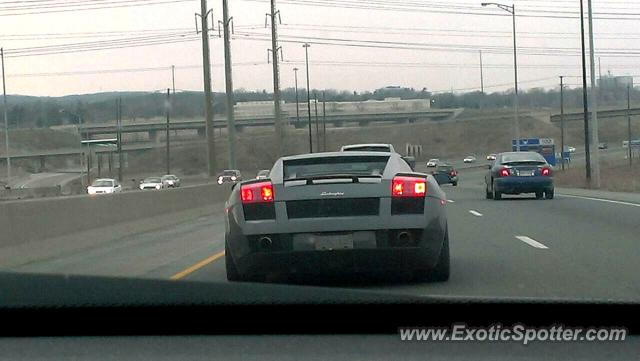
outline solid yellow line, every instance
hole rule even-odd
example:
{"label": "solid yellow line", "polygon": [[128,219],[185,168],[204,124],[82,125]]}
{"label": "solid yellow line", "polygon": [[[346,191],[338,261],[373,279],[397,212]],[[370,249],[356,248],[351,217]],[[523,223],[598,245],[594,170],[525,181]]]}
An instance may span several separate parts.
{"label": "solid yellow line", "polygon": [[223,251],[215,254],[202,260],[195,264],[177,273],[170,277],[171,280],[178,280],[190,274],[222,257],[226,253]]}

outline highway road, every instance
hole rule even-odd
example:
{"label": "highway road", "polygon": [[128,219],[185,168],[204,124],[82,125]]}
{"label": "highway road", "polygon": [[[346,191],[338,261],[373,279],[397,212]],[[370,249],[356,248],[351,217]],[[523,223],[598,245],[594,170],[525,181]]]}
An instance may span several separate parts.
{"label": "highway road", "polygon": [[[557,190],[555,200],[536,200],[531,197],[519,196],[500,201],[484,200],[483,168],[461,170],[459,187],[444,186],[449,201],[447,207],[451,247],[451,280],[445,283],[395,283],[374,281],[356,282],[354,287],[421,295],[499,297],[570,298],[612,300],[640,300],[640,276],[637,265],[640,254],[638,243],[640,231],[640,197],[622,195],[606,200],[607,194],[576,190],[568,191]],[[188,220],[177,225],[156,224],[153,229],[123,237],[96,241],[105,231],[96,232],[93,236],[75,240],[80,246],[21,263],[18,251],[8,271],[35,272],[171,279],[185,281],[226,282],[223,252],[224,227],[221,203],[211,215]],[[21,252],[30,253],[26,246]]]}

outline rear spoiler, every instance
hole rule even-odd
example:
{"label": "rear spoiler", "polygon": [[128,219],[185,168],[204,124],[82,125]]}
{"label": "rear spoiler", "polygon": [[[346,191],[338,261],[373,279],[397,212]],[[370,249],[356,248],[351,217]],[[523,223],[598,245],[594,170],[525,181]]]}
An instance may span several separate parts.
{"label": "rear spoiler", "polygon": [[284,182],[296,182],[305,181],[306,185],[313,185],[315,180],[345,179],[351,179],[352,183],[360,183],[360,178],[373,179],[380,179],[383,177],[380,175],[365,175],[343,174],[333,174],[331,175],[313,176],[288,179],[285,179]]}

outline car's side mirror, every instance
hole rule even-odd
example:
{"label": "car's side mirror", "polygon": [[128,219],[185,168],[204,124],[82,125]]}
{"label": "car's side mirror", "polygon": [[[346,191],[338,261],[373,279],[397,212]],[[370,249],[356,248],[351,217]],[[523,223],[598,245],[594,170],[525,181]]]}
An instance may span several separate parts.
{"label": "car's side mirror", "polygon": [[412,170],[414,170],[416,164],[415,157],[411,156],[402,156],[402,159],[405,160]]}

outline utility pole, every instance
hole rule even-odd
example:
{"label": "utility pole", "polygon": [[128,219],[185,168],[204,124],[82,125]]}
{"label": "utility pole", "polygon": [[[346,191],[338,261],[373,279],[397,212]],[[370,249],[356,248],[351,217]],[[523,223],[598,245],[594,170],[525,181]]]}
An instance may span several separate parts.
{"label": "utility pole", "polygon": [[602,75],[601,70],[601,58],[599,55],[598,60],[598,80],[600,86],[601,84]]}
{"label": "utility pole", "polygon": [[589,126],[589,113],[588,108],[587,85],[586,62],[584,27],[584,11],[583,0],[580,0],[580,12],[581,34],[581,50],[582,70],[583,100],[584,122],[584,133],[585,141],[584,139],[585,153],[585,163],[586,179],[587,183],[591,184],[591,172],[590,149]]}
{"label": "utility pole", "polygon": [[484,89],[483,70],[483,65],[482,50],[479,51],[480,67],[480,71],[481,89],[481,93],[484,94]]}
{"label": "utility pole", "polygon": [[311,117],[310,93],[309,69],[308,48],[311,46],[306,42],[303,46],[305,49],[306,71],[306,76],[307,84],[306,89],[307,97],[308,119],[308,126],[309,146],[309,152],[313,154],[312,140]]}
{"label": "utility pole", "polygon": [[285,152],[284,145],[284,139],[285,135],[281,117],[281,101],[279,73],[279,67],[278,50],[282,55],[282,49],[278,47],[277,28],[276,15],[280,20],[280,12],[276,10],[276,0],[270,0],[271,8],[270,16],[271,22],[272,47],[271,52],[272,57],[273,73],[274,101],[274,116],[276,135],[277,156],[283,156]]}
{"label": "utility pole", "polygon": [[516,147],[516,151],[520,152],[520,138],[519,115],[519,99],[518,80],[517,57],[516,29],[516,13],[514,4],[510,5],[511,6],[497,3],[480,3],[484,7],[493,5],[511,14],[512,15],[513,33],[513,47],[514,69],[514,81],[515,85],[514,98],[514,113],[515,129]]}
{"label": "utility pole", "polygon": [[205,126],[207,149],[207,169],[209,177],[214,177],[216,172],[215,135],[214,130],[213,107],[213,98],[211,80],[210,51],[209,45],[208,26],[208,16],[210,12],[207,7],[207,0],[201,0],[201,14],[199,14],[201,19],[202,31],[203,69],[205,105]]}
{"label": "utility pole", "polygon": [[513,46],[514,68],[515,90],[514,108],[515,116],[515,122],[516,144],[516,151],[519,152],[520,150],[520,137],[519,114],[519,101],[518,78],[517,56],[516,33],[516,20],[515,5],[512,5],[511,8],[512,12],[513,26]]}
{"label": "utility pole", "polygon": [[235,149],[236,135],[234,107],[233,81],[232,76],[232,65],[230,43],[230,23],[233,19],[229,17],[228,0],[223,0],[223,18],[224,40],[225,73],[227,125],[228,139],[228,163],[229,169],[236,169],[236,162]]}
{"label": "utility pole", "polygon": [[[120,96],[117,100],[117,148],[119,165],[118,168],[118,180],[121,184],[123,180],[123,165],[122,142],[122,100]],[[90,149],[89,150],[89,159],[91,158]],[[90,176],[90,172],[88,176]]]}
{"label": "utility pole", "polygon": [[7,168],[7,185],[8,187],[11,177],[11,161],[9,153],[10,148],[9,143],[9,134],[7,106],[6,83],[4,61],[4,53],[3,48],[0,48],[0,55],[2,67],[3,94],[3,114],[5,129],[5,152]]}
{"label": "utility pole", "polygon": [[171,174],[170,167],[170,115],[171,107],[170,90],[168,87],[166,98],[166,174]]}
{"label": "utility pole", "polygon": [[298,84],[297,73],[299,69],[296,67],[297,68],[293,68],[294,72],[295,86],[295,90],[296,110],[296,124],[299,124],[300,120],[299,115],[299,110],[298,91]]}
{"label": "utility pole", "polygon": [[565,168],[564,150],[565,148],[565,131],[564,108],[564,104],[563,91],[564,89],[563,76],[560,76],[560,106],[561,128],[561,166],[563,171]]}
{"label": "utility pole", "polygon": [[314,92],[314,99],[315,117],[316,137],[316,149],[319,153],[320,149],[320,135],[319,131],[318,110],[318,101],[317,92]]}
{"label": "utility pole", "polygon": [[323,114],[323,151],[327,152],[326,145],[326,104],[325,91],[323,91],[323,104],[322,108]]}
{"label": "utility pole", "polygon": [[631,133],[631,125],[630,106],[631,108],[630,101],[630,92],[631,86],[629,83],[627,86],[627,110],[628,132],[628,151],[629,165],[632,166],[632,160]]}
{"label": "utility pole", "polygon": [[171,66],[172,78],[172,85],[173,95],[175,95],[175,65],[173,65]]}
{"label": "utility pole", "polygon": [[598,91],[595,76],[594,44],[593,21],[592,0],[588,0],[589,41],[590,63],[591,98],[592,105],[591,108],[592,119],[591,123],[592,135],[593,159],[593,167],[592,182],[591,186],[594,188],[600,188],[600,177],[599,146],[599,129],[597,113],[597,101]]}

